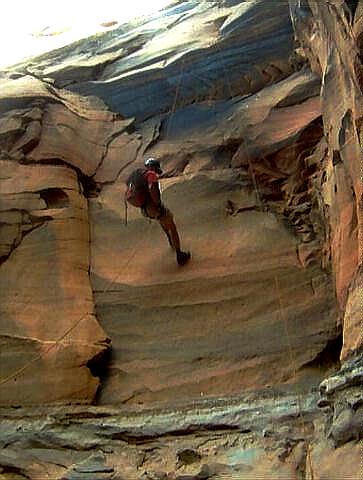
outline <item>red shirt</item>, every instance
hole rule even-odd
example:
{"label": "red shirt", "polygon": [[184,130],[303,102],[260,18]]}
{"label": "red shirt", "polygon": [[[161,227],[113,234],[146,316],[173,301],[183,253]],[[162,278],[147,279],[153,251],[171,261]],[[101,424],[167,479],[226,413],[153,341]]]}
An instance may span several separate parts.
{"label": "red shirt", "polygon": [[158,183],[158,175],[152,170],[147,170],[144,175],[147,181],[149,188],[150,188],[152,184],[157,183]]}
{"label": "red shirt", "polygon": [[160,205],[161,202],[159,185],[158,181],[158,177],[157,173],[153,170],[147,170],[144,174],[144,176],[147,182],[151,201],[156,205]]}

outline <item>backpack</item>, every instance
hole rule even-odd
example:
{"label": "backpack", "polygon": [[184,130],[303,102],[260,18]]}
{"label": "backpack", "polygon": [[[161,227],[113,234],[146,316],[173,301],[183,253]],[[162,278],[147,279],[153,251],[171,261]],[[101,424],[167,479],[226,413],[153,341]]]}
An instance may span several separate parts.
{"label": "backpack", "polygon": [[147,170],[139,168],[133,171],[130,175],[126,181],[126,185],[125,200],[133,206],[141,208],[145,203],[148,197],[148,188],[147,181],[144,174]]}
{"label": "backpack", "polygon": [[127,179],[126,182],[126,188],[124,201],[125,211],[125,225],[127,225],[127,204],[140,208],[145,204],[149,194],[148,188],[147,181],[144,175],[147,170],[140,168],[133,171]]}

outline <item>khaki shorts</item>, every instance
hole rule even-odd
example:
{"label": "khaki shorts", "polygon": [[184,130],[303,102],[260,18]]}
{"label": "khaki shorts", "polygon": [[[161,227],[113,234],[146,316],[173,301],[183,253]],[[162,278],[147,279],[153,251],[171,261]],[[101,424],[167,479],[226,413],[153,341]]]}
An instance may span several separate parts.
{"label": "khaki shorts", "polygon": [[145,205],[145,206],[141,208],[142,212],[143,215],[148,218],[153,219],[159,220],[164,218],[165,217],[169,217],[173,218],[171,212],[162,204],[158,205],[154,205],[156,204],[150,202]]}

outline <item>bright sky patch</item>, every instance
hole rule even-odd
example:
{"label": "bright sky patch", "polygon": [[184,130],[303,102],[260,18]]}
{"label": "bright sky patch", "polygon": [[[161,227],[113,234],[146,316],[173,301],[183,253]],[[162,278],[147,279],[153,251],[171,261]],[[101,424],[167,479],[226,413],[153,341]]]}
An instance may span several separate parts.
{"label": "bright sky patch", "polygon": [[87,0],[64,0],[60,3],[49,0],[6,0],[6,6],[2,6],[0,20],[0,67],[11,65],[18,62],[24,58],[42,53],[62,46],[100,31],[106,31],[134,18],[152,13],[166,6],[171,0],[103,0],[99,2],[91,2]]}

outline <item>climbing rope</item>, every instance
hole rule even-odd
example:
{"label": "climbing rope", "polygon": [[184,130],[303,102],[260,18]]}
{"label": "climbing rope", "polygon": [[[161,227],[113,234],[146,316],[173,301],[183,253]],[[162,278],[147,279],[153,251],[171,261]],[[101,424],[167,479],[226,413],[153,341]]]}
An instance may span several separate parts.
{"label": "climbing rope", "polygon": [[177,103],[179,95],[183,77],[184,67],[184,61],[185,61],[184,57],[182,57],[179,72],[179,77],[175,93],[173,104],[169,114],[170,115],[170,119],[168,122],[166,133],[166,138],[167,138],[169,134],[171,129],[172,121],[174,115],[177,107]]}
{"label": "climbing rope", "polygon": [[[31,366],[38,361],[43,358],[63,341],[73,331],[88,317],[89,313],[87,313],[81,316],[78,320],[47,348],[35,356],[24,365],[12,373],[0,380],[0,387],[12,380],[16,378],[27,370]],[[106,293],[117,280],[134,257],[140,246],[143,241],[146,241],[148,232],[149,232],[153,222],[148,222],[148,227],[146,233],[134,247],[130,256],[122,267],[120,271],[101,292],[102,294]],[[182,80],[182,74],[184,66],[184,58],[183,56],[179,72],[179,78],[172,107],[170,113],[170,118],[167,129],[166,136],[167,136],[170,130],[172,119],[175,113]],[[127,225],[127,203],[125,200],[125,225]]]}
{"label": "climbing rope", "polygon": [[[42,352],[38,354],[20,368],[6,377],[0,380],[0,386],[2,386],[25,372],[28,368],[51,352],[55,348],[77,328],[89,315],[89,313],[85,313],[70,327],[58,338]],[[284,312],[283,304],[281,296],[281,290],[276,276],[275,279],[275,286],[278,299],[279,311],[285,326],[285,333],[287,340],[289,356],[289,360],[292,367],[294,378],[297,374],[296,359],[294,355],[288,328],[288,322]],[[103,294],[107,293],[123,272],[124,269],[128,266],[135,256],[142,242],[148,238],[146,233],[135,246],[126,262],[122,267],[120,272],[105,286],[101,292]],[[170,113],[170,117],[166,133],[166,137],[170,133],[172,122],[176,109],[182,81],[182,70],[184,66],[184,58],[181,64],[179,80],[176,89],[173,104]],[[247,154],[247,159],[254,189],[257,197],[258,203],[262,206],[261,196],[250,156],[245,146]],[[301,420],[304,432],[306,432],[306,428],[301,401],[301,394],[297,393],[298,402],[299,416]],[[225,77],[228,82],[231,96],[232,94],[231,84],[229,81],[229,74],[224,67]],[[152,225],[150,221],[148,229]]]}
{"label": "climbing rope", "polygon": [[[285,335],[287,340],[290,365],[292,365],[293,371],[293,378],[297,378],[297,368],[296,359],[294,355],[288,326],[288,322],[286,317],[283,313],[284,310],[282,300],[281,293],[277,277],[274,277],[276,289],[278,295],[279,309],[280,316],[284,323]],[[302,395],[300,391],[296,388],[296,392],[299,418],[301,427],[304,434],[304,438],[307,438],[308,434],[302,406]],[[310,444],[308,444],[306,454],[310,472],[310,479],[314,480],[314,473],[310,449]]]}
{"label": "climbing rope", "polygon": [[[278,309],[281,321],[283,322],[285,335],[287,344],[289,362],[292,369],[293,378],[297,378],[297,365],[296,356],[294,355],[288,324],[288,320],[284,312],[284,307],[282,299],[281,290],[277,276],[274,276],[275,288],[278,301]],[[245,138],[243,146],[248,165],[249,172],[252,179],[253,186],[261,212],[263,210],[263,204],[255,173],[250,156],[250,153],[248,147],[248,143]],[[308,436],[308,433],[302,405],[302,395],[298,388],[298,384],[295,384],[295,393],[297,400],[298,417],[300,421],[301,428],[306,440]],[[307,449],[306,453],[307,463],[309,467],[309,472],[311,480],[314,480],[314,472],[309,443],[307,443]],[[302,283],[300,286],[310,284],[311,280]],[[227,80],[230,74],[224,69]],[[229,85],[232,83],[228,80]]]}

